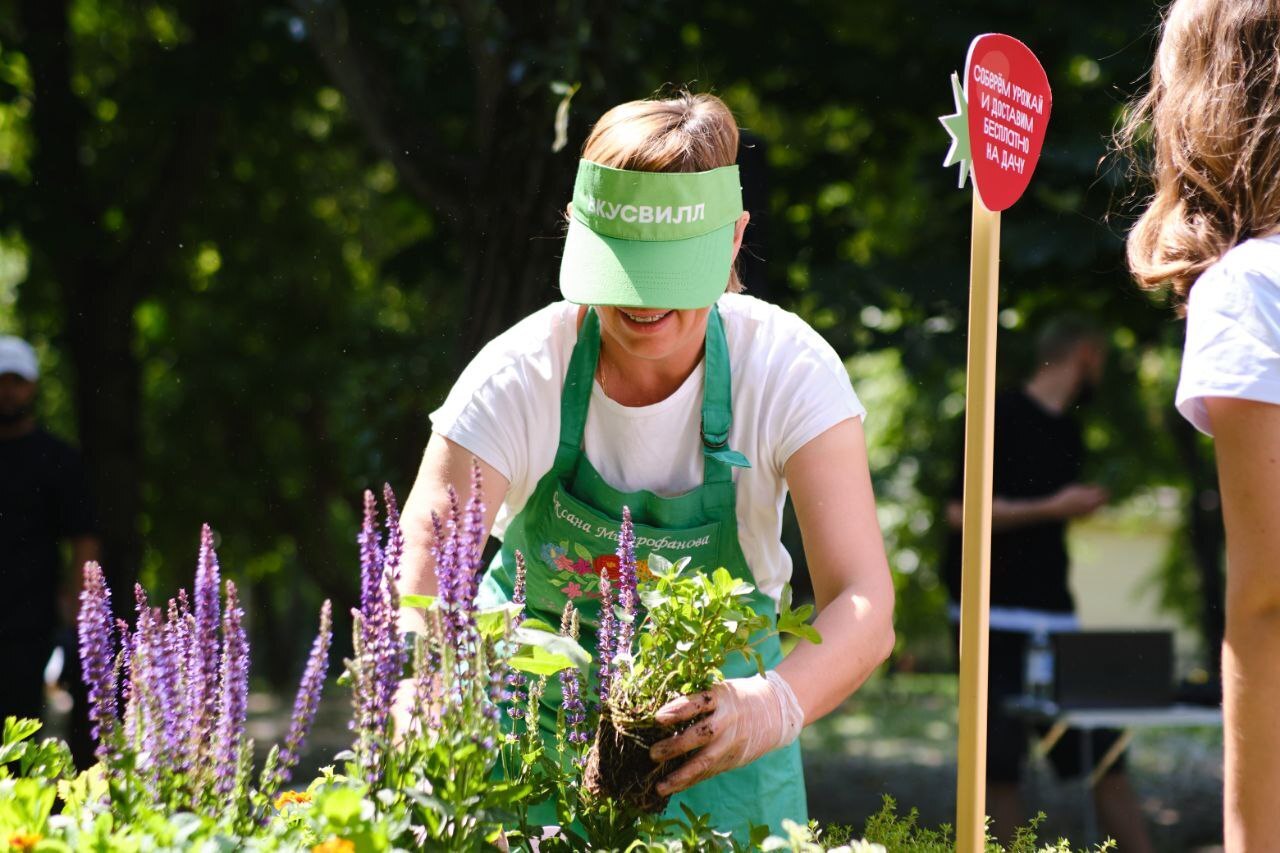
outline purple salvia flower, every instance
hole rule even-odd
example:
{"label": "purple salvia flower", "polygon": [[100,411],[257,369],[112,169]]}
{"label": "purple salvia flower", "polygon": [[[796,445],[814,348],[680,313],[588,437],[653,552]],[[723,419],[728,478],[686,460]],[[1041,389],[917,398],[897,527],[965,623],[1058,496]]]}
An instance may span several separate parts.
{"label": "purple salvia flower", "polygon": [[157,683],[163,729],[163,751],[166,766],[174,770],[181,770],[184,765],[189,732],[186,727],[188,716],[183,705],[183,695],[184,625],[178,613],[177,601],[170,599],[168,603],[168,620],[161,622],[159,609],[154,614],[155,629],[158,635]]}
{"label": "purple salvia flower", "polygon": [[[181,735],[181,714],[178,701],[180,669],[170,633],[162,617],[160,608],[143,607],[139,614],[138,636],[145,649],[145,676],[147,683],[147,712],[148,730],[145,738],[146,748],[150,755],[158,778],[163,769],[176,767],[184,746]],[[140,600],[146,601],[139,585]]]}
{"label": "purple salvia flower", "polygon": [[[568,742],[579,746],[588,740],[585,728],[586,712],[581,693],[580,671],[574,666],[559,672],[562,697],[561,705],[564,711]],[[579,622],[577,610],[570,601],[566,606],[562,616],[561,633],[573,639],[577,639]]]}
{"label": "purple salvia flower", "polygon": [[79,649],[83,677],[88,689],[89,718],[92,722],[92,735],[97,743],[95,750],[98,760],[106,762],[110,755],[109,742],[117,725],[116,660],[110,592],[106,585],[101,567],[95,562],[87,562],[84,567],[84,588],[80,595],[80,607],[78,619]]}
{"label": "purple salvia flower", "polygon": [[[512,602],[521,608],[515,615],[515,624],[522,622],[526,601],[527,568],[523,554],[518,549],[514,555],[516,563]],[[512,719],[521,719],[524,714],[523,704],[527,698],[524,692],[526,681],[525,675],[517,670],[512,670],[507,678],[511,693],[508,714]]]}
{"label": "purple salvia flower", "polygon": [[203,773],[210,771],[215,760],[213,751],[218,699],[220,602],[220,571],[211,528],[207,524],[202,527],[201,540],[194,594],[194,609],[195,625],[188,671],[190,678],[187,706],[193,711],[191,754],[196,757],[195,764],[198,772]]}
{"label": "purple salvia flower", "polygon": [[377,667],[374,663],[380,650],[383,618],[383,598],[382,589],[385,563],[377,529],[377,515],[376,500],[371,490],[365,490],[364,495],[364,508],[362,524],[358,538],[361,566],[361,598],[360,602],[362,646],[368,661],[362,656],[358,661],[359,665],[369,665],[368,675],[373,676],[367,680],[368,695],[364,697],[366,717],[375,713],[378,702],[378,679],[374,675]]}
{"label": "purple salvia flower", "polygon": [[360,550],[361,572],[361,589],[360,610],[367,614],[374,608],[383,567],[383,555],[378,539],[376,519],[376,500],[372,491],[366,490],[364,494],[363,521],[358,539]]}
{"label": "purple salvia flower", "polygon": [[439,674],[441,664],[439,646],[441,632],[439,622],[439,610],[428,611],[425,632],[421,645],[422,653],[420,658],[416,663],[417,667],[415,685],[415,720],[419,733],[425,732],[427,724],[434,725],[438,721],[433,717],[427,720],[421,715],[432,713],[433,703],[433,682]]}
{"label": "purple salvia flower", "polygon": [[515,573],[512,602],[521,606],[521,612],[517,616],[522,616],[527,597],[527,566],[522,551],[515,550]]}
{"label": "purple salvia flower", "polygon": [[383,494],[384,502],[387,508],[387,518],[386,522],[387,540],[385,551],[385,561],[387,570],[391,572],[398,578],[400,562],[404,551],[404,538],[400,523],[400,514],[394,492],[389,484],[384,484]]}
{"label": "purple salvia flower", "polygon": [[372,703],[368,699],[371,690],[366,667],[361,664],[365,655],[363,616],[359,608],[352,608],[350,612],[353,620],[353,658],[347,662],[352,684],[353,715],[347,726],[362,736],[368,729],[367,720]]}
{"label": "purple salvia flower", "polygon": [[116,619],[116,626],[117,632],[121,642],[121,647],[115,669],[115,676],[120,688],[121,700],[124,704],[127,739],[132,737],[129,733],[129,712],[132,707],[132,695],[133,691],[131,675],[133,666],[131,637],[128,624],[124,619]]}
{"label": "purple salvia flower", "polygon": [[388,720],[404,670],[406,654],[399,630],[399,597],[400,563],[404,548],[404,542],[397,503],[390,485],[386,484],[383,491],[384,499],[387,510],[387,537],[384,555],[384,570],[382,580],[382,620],[380,638],[379,661],[380,704],[385,707]]}
{"label": "purple salvia flower", "polygon": [[135,584],[136,627],[133,635],[132,664],[129,678],[139,741],[136,745],[146,757],[145,766],[154,770],[151,781],[154,788],[158,787],[158,768],[162,747],[162,714],[155,660],[161,652],[153,621],[153,612],[149,606],[146,592],[140,584]]}
{"label": "purple salvia flower", "polygon": [[379,759],[375,748],[390,736],[391,710],[404,667],[404,651],[399,634],[399,611],[398,574],[403,545],[398,509],[391,489],[387,487],[383,490],[387,501],[387,541],[384,549],[376,528],[376,505],[371,492],[366,492],[364,517],[360,538],[362,569],[362,600],[356,623],[356,653],[353,680],[356,711],[353,727],[359,732],[358,749],[368,782],[375,784],[380,776]]}
{"label": "purple salvia flower", "polygon": [[615,658],[619,655],[631,655],[636,613],[637,573],[635,551],[635,534],[629,507],[623,506],[622,521],[616,554],[619,560],[619,576],[618,602],[625,618],[618,621],[616,640],[612,651]]}
{"label": "purple salvia flower", "polygon": [[354,678],[356,713],[353,723],[365,740],[381,730],[379,723],[380,693],[377,662],[381,647],[380,637],[382,630],[384,599],[382,589],[384,570],[384,559],[377,531],[376,501],[371,491],[364,492],[364,515],[359,539],[361,561],[361,602],[356,623],[357,639]]}
{"label": "purple salvia flower", "polygon": [[248,647],[243,621],[243,612],[239,606],[236,586],[229,580],[226,584],[226,605],[223,621],[223,644],[221,666],[220,701],[216,735],[216,763],[213,770],[215,792],[225,796],[235,790],[239,775],[247,709],[248,679]]}
{"label": "purple salvia flower", "polygon": [[461,613],[461,605],[467,582],[465,578],[466,567],[466,556],[462,548],[460,504],[457,492],[450,483],[447,490],[450,505],[448,515],[445,521],[445,536],[442,547],[442,558],[450,570],[447,575],[450,583],[445,593],[444,600],[447,618],[446,631],[446,641],[455,644],[466,639],[463,634],[464,624]]}
{"label": "purple salvia flower", "polygon": [[185,590],[180,589],[177,599],[169,599],[167,621],[165,628],[167,654],[177,675],[173,680],[173,704],[176,717],[173,729],[174,741],[168,745],[172,752],[172,765],[179,773],[191,770],[191,756],[189,750],[193,709],[189,706],[190,696],[189,690],[192,628],[193,620],[188,612]]}
{"label": "purple salvia flower", "polygon": [[483,568],[482,564],[483,552],[487,537],[484,521],[485,507],[483,500],[483,488],[482,475],[478,462],[473,457],[471,476],[471,490],[464,515],[463,526],[465,557],[462,561],[465,571],[463,576],[466,582],[463,594],[463,605],[469,609],[473,609]]}
{"label": "purple salvia flower", "polygon": [[612,663],[617,636],[617,621],[614,609],[614,594],[606,572],[602,572],[599,577],[601,598],[597,646],[599,661],[599,698],[601,707],[607,705],[612,679]]}
{"label": "purple salvia flower", "polygon": [[443,522],[433,511],[433,528],[435,536],[433,547],[437,585],[437,598],[443,617],[443,643],[455,649],[460,641],[461,627],[458,610],[459,577],[457,523],[457,496],[451,485],[447,488],[451,505],[450,517]]}
{"label": "purple salvia flower", "polygon": [[501,719],[501,703],[511,696],[506,689],[506,683],[509,675],[503,658],[497,651],[496,642],[486,642],[484,659],[487,663],[487,669],[488,673],[487,682],[488,701],[483,704],[483,712],[486,718],[496,723]]}
{"label": "purple salvia flower", "polygon": [[332,635],[331,603],[326,599],[321,608],[319,630],[312,647],[296,696],[289,728],[270,785],[272,791],[289,779],[290,772],[298,761],[301,748],[316,716],[328,667],[328,656]]}

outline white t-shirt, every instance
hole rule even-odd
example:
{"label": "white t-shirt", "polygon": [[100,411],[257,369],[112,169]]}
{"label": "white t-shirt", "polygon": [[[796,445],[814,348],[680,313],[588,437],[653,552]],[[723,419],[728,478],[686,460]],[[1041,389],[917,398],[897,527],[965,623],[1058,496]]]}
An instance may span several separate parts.
{"label": "white t-shirt", "polygon": [[1231,397],[1280,405],[1280,235],[1241,242],[1198,278],[1189,296],[1187,330],[1180,380],[1176,395],[1177,409],[1201,431],[1211,435],[1205,397]]}
{"label": "white t-shirt", "polygon": [[[792,560],[779,540],[785,496],[784,466],[792,453],[836,424],[866,414],[835,351],[798,316],[750,296],[727,294],[718,301],[730,356],[733,419],[728,446],[749,458],[751,469],[735,469],[738,533],[744,555],[760,589],[776,599],[791,576]],[[442,406],[430,415],[433,428],[498,470],[511,484],[492,531],[499,539],[552,465],[559,438],[561,391],[576,338],[578,305],[559,301],[531,315],[489,343],[464,370]],[[584,435],[586,457],[608,484],[621,491],[647,490],[663,496],[679,495],[703,483],[700,425],[704,366],[703,362],[669,398],[649,406],[626,407],[605,396],[597,381],[593,388]]]}

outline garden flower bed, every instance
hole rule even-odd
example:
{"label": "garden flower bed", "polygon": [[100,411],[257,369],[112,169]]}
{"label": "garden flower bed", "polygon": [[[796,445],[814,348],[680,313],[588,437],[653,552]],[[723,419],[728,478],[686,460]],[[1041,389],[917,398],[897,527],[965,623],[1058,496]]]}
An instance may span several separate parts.
{"label": "garden flower bed", "polygon": [[[89,563],[79,619],[80,648],[99,762],[76,775],[66,745],[55,739],[36,741],[37,721],[6,719],[0,753],[0,849],[45,851],[242,850],[378,851],[397,850],[857,851],[950,850],[949,836],[916,828],[913,813],[899,819],[891,802],[865,825],[866,841],[855,841],[848,829],[785,825],[780,836],[758,827],[747,840],[715,832],[705,814],[665,818],[651,784],[668,769],[653,765],[642,745],[664,734],[650,730],[653,713],[671,697],[711,687],[729,654],[751,655],[772,622],[744,605],[751,587],[721,570],[706,576],[652,554],[647,565],[653,578],[638,585],[629,516],[618,548],[617,590],[603,575],[600,653],[594,661],[578,643],[579,615],[567,605],[559,627],[524,618],[521,591],[502,609],[476,610],[484,509],[477,481],[465,505],[454,495],[449,518],[437,519],[435,549],[438,597],[399,597],[396,589],[403,543],[394,496],[385,490],[385,521],[379,530],[375,497],[367,493],[361,536],[361,599],[353,614],[353,654],[342,677],[352,696],[352,745],[312,780],[290,780],[318,706],[329,665],[332,608],[325,602],[284,741],[256,769],[252,741],[246,736],[249,648],[235,584],[222,579],[209,528],[203,530],[194,587],[157,608],[141,587],[135,589],[135,623],[115,622],[101,569]],[[538,729],[543,696],[552,678],[558,688],[554,743],[546,744]],[[814,639],[806,608],[792,612],[785,602],[775,629]],[[401,637],[400,606],[423,607],[426,632]],[[532,806],[552,803],[559,827],[549,829],[529,819]],[[392,715],[397,692],[410,689],[416,698],[406,720]],[[1037,849],[1029,831],[1011,850]]]}

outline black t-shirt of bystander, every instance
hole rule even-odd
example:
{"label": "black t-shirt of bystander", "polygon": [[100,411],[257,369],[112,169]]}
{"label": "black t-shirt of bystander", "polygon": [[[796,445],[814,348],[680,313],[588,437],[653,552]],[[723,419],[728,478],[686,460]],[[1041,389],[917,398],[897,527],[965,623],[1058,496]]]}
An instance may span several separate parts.
{"label": "black t-shirt of bystander", "polygon": [[63,540],[94,533],[94,523],[79,452],[71,446],[39,428],[18,438],[0,440],[0,632],[0,639],[39,641],[51,637],[58,626],[57,591],[63,568],[58,544]]}
{"label": "black t-shirt of bystander", "polygon": [[[994,437],[993,492],[996,497],[1015,499],[1045,498],[1081,478],[1084,452],[1081,430],[1071,413],[1055,414],[1045,409],[1021,389],[1002,392],[996,399]],[[991,556],[991,605],[1061,612],[1073,612],[1074,604],[1068,585],[1068,562],[1065,521],[1048,521],[992,533]],[[952,600],[959,601],[961,568],[961,538],[958,531],[951,532],[948,543],[946,581]],[[952,495],[957,500],[962,494],[962,465]]]}

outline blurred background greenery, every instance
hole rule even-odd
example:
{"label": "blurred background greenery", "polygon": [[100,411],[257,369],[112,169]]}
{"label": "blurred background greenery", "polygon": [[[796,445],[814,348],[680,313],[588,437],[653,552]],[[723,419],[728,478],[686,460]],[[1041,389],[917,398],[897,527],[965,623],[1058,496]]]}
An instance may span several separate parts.
{"label": "blurred background greenery", "polygon": [[[1040,55],[1054,89],[1053,118],[1032,190],[1003,220],[1000,375],[1008,383],[1028,372],[1033,329],[1062,308],[1090,312],[1106,323],[1114,354],[1099,401],[1083,412],[1095,478],[1117,496],[1106,527],[1152,537],[1156,556],[1135,583],[1211,648],[1221,629],[1221,536],[1209,449],[1171,410],[1182,328],[1160,299],[1139,294],[1125,274],[1122,240],[1132,202],[1124,171],[1108,158],[1108,134],[1149,66],[1159,8],[1154,3],[810,0],[789,3],[548,0],[526,4],[468,0],[0,0],[0,331],[29,336],[43,356],[42,418],[84,447],[106,535],[106,565],[119,581],[137,572],[160,595],[189,582],[202,521],[218,530],[225,571],[242,583],[255,636],[278,653],[256,659],[274,684],[294,675],[321,596],[353,602],[357,577],[355,538],[360,491],[386,481],[406,496],[437,405],[462,365],[487,339],[556,295],[561,219],[581,144],[594,118],[610,106],[674,84],[722,95],[744,126],[743,177],[752,218],[744,276],[751,292],[803,314],[842,354],[871,413],[867,426],[881,515],[898,587],[899,666],[936,669],[952,661],[939,572],[939,504],[954,474],[963,408],[969,197],[941,165],[948,141],[936,117],[953,110],[948,75],[962,69],[969,39],[988,30],[1018,35]],[[1097,556],[1098,579],[1126,558]]]}

